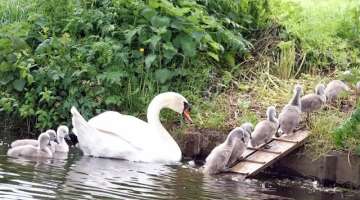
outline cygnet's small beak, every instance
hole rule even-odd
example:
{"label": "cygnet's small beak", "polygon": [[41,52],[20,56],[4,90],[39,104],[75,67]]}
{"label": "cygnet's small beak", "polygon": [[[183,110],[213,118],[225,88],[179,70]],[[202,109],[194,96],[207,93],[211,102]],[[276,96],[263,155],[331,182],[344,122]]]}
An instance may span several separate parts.
{"label": "cygnet's small beak", "polygon": [[58,141],[56,137],[54,141],[54,142],[58,144],[60,143]]}
{"label": "cygnet's small beak", "polygon": [[244,144],[245,142],[245,140],[243,136],[241,139]]}

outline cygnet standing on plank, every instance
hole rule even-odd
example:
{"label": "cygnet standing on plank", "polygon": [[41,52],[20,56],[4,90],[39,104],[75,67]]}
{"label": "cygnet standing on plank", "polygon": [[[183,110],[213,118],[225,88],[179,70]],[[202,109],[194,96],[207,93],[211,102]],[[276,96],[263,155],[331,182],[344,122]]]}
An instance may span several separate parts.
{"label": "cygnet standing on plank", "polygon": [[245,123],[244,123],[239,127],[244,130],[244,135],[243,139],[239,140],[238,138],[235,142],[235,144],[231,155],[227,166],[230,167],[234,166],[237,162],[241,160],[243,156],[242,156],[246,149],[251,138],[251,134],[253,130],[253,126],[251,123],[247,122]]}
{"label": "cygnet standing on plank", "polygon": [[293,134],[300,122],[301,114],[301,99],[302,88],[301,86],[297,84],[294,89],[294,94],[289,103],[284,107],[279,115],[279,130],[275,136],[279,137],[283,134],[285,134],[289,135]]}
{"label": "cygnet standing on plank", "polygon": [[[269,106],[266,113],[267,115],[267,119],[262,121],[257,124],[252,134],[251,144],[254,148],[262,144],[266,143],[275,135],[277,131],[279,126],[279,122],[277,118],[276,117],[276,110],[274,106]],[[265,144],[265,148],[269,148],[269,146]]]}
{"label": "cygnet standing on plank", "polygon": [[228,134],[228,135],[225,141],[221,144],[215,147],[211,152],[206,159],[206,163],[205,163],[203,172],[206,174],[216,174],[222,172],[226,172],[230,170],[227,166],[228,163],[231,155],[233,151],[236,141],[239,140],[245,141],[244,134],[245,131],[242,128],[238,127],[234,129]]}

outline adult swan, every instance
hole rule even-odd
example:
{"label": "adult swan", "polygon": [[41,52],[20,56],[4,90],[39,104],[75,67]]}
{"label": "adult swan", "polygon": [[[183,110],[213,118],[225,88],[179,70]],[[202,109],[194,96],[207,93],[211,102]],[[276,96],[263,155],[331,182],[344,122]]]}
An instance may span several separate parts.
{"label": "adult swan", "polygon": [[133,161],[170,163],[180,161],[182,154],[178,145],[160,122],[159,115],[162,108],[169,108],[174,111],[182,114],[185,119],[191,122],[190,113],[190,105],[186,99],[180,94],[173,92],[167,92],[157,95],[151,102],[147,111],[147,117],[148,123],[133,116],[125,115],[112,111],[107,111],[94,117],[87,122],[80,114],[75,107],[71,107],[73,131],[78,136],[79,146],[85,155],[97,157],[118,158]]}

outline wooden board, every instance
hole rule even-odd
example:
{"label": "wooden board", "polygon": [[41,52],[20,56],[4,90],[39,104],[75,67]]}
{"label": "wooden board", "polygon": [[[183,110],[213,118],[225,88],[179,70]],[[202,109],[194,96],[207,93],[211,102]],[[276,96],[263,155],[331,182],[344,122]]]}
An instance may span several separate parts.
{"label": "wooden board", "polygon": [[245,158],[238,163],[238,164],[231,168],[232,172],[243,174],[247,177],[256,175],[258,173],[278,160],[292,151],[301,146],[302,146],[310,132],[301,130],[290,136],[284,135],[279,138],[272,138],[267,144],[271,146],[271,148],[267,149],[262,148],[265,144],[256,149],[248,147],[243,156]]}

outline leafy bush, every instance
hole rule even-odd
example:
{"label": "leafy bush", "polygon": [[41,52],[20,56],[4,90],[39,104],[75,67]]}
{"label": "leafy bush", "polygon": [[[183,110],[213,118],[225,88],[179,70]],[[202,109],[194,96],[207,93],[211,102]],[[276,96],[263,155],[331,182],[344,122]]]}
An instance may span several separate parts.
{"label": "leafy bush", "polygon": [[360,155],[360,103],[352,114],[351,117],[344,121],[339,127],[335,129],[333,134],[336,145],[340,148],[344,148],[352,150],[356,150],[356,154]]}
{"label": "leafy bush", "polygon": [[[150,99],[157,93],[170,90],[178,91],[189,97],[199,96],[210,80],[208,74],[213,73],[221,73],[222,68],[233,67],[252,45],[248,41],[251,37],[251,32],[264,24],[267,4],[257,4],[253,0],[243,1],[218,1],[166,0],[105,0],[101,1],[93,0],[70,1],[66,0],[38,0],[34,1],[19,1],[30,8],[23,18],[5,19],[13,14],[4,15],[0,29],[0,106],[3,111],[29,119],[40,129],[51,127],[61,122],[69,121],[69,111],[71,106],[77,106],[87,118],[104,110],[113,109],[124,113],[129,112],[136,115],[142,114]],[[1,6],[0,12],[4,12],[5,8]]]}

